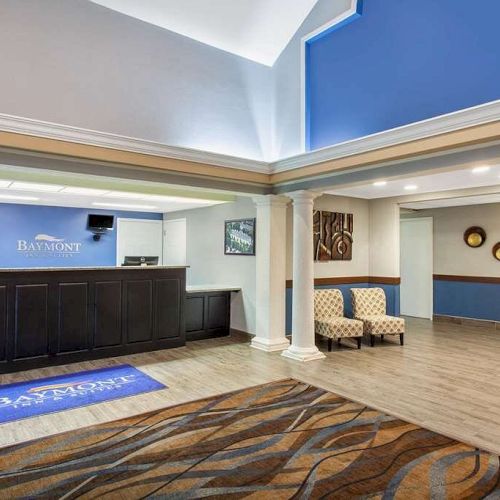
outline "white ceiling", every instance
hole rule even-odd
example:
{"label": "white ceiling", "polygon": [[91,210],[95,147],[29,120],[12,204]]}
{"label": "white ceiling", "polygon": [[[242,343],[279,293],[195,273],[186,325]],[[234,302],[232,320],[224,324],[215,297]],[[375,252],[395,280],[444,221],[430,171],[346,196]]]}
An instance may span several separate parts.
{"label": "white ceiling", "polygon": [[[369,183],[365,183],[338,188],[327,191],[330,194],[360,198],[371,199],[402,196],[406,195],[438,192],[441,191],[500,185],[500,165],[491,165],[488,170],[477,172],[472,168],[427,174],[419,176],[392,179],[375,179]],[[386,182],[386,184],[377,186],[373,183],[377,181],[382,182]],[[404,188],[412,185],[415,189],[408,190]]]}
{"label": "white ceiling", "polygon": [[266,65],[272,66],[318,0],[90,0],[96,3],[122,13],[180,34],[217,48]]}
{"label": "white ceiling", "polygon": [[167,213],[183,210],[206,207],[235,200],[233,195],[192,188],[184,188],[167,184],[70,173],[64,173],[46,170],[0,165],[0,204],[5,203],[87,208],[107,210],[121,210],[135,212]]}
{"label": "white ceiling", "polygon": [[444,199],[439,199],[426,201],[410,202],[400,204],[401,209],[402,208],[417,210],[450,207],[485,204],[500,203],[500,193],[496,194],[479,195]]}

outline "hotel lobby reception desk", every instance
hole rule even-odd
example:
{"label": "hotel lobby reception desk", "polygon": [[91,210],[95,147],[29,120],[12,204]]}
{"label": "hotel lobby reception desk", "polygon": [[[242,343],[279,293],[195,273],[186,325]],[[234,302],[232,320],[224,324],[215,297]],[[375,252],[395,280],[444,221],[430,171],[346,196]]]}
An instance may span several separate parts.
{"label": "hotel lobby reception desk", "polygon": [[185,345],[185,323],[184,316],[186,271],[184,267],[124,267],[120,268],[104,268],[0,270],[0,373],[34,368],[56,364],[177,347]]}

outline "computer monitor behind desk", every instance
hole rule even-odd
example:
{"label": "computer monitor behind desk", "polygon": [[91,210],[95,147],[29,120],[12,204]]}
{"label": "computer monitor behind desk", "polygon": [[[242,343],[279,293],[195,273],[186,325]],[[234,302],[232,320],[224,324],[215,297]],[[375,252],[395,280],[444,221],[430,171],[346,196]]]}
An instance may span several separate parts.
{"label": "computer monitor behind desk", "polygon": [[159,256],[125,256],[122,266],[157,266],[159,262]]}

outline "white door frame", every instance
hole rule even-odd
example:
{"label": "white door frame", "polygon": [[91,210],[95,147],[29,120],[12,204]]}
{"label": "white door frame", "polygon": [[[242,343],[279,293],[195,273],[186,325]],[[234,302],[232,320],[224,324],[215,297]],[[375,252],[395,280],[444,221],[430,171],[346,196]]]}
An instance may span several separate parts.
{"label": "white door frame", "polygon": [[[119,257],[121,253],[120,240],[119,234],[120,226],[121,221],[127,221],[147,223],[161,224],[162,235],[163,235],[163,220],[151,219],[141,219],[133,218],[121,217],[116,219],[117,222],[116,227],[116,254],[115,258],[116,266],[121,266],[121,263],[119,263]],[[164,238],[162,237],[162,252],[160,256],[160,260],[159,264],[162,264],[164,250],[163,246]]]}
{"label": "white door frame", "polygon": [[[433,225],[433,217],[413,217],[411,218],[404,218],[400,219],[400,223],[420,221],[425,221],[429,223],[430,232],[431,236],[431,243],[432,243],[430,255],[431,269],[431,273],[429,287],[429,299],[430,303],[429,306],[430,316],[428,319],[432,321],[433,319],[433,280],[434,258],[434,253],[433,246],[434,242]],[[401,251],[401,240],[400,242],[400,253]],[[401,260],[401,254],[400,256],[400,262]]]}

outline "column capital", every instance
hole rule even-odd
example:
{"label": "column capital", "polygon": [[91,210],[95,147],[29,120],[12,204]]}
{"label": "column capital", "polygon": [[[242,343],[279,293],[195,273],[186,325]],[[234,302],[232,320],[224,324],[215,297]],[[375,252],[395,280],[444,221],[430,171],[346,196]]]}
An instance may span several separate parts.
{"label": "column capital", "polygon": [[289,193],[285,193],[286,196],[292,199],[294,204],[297,203],[302,203],[313,202],[315,198],[320,197],[323,193],[318,191],[306,190],[297,190]]}
{"label": "column capital", "polygon": [[287,206],[290,201],[290,198],[284,195],[267,194],[269,195],[259,195],[252,197],[254,203],[258,206],[276,206],[280,207],[283,206]]}

